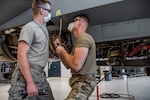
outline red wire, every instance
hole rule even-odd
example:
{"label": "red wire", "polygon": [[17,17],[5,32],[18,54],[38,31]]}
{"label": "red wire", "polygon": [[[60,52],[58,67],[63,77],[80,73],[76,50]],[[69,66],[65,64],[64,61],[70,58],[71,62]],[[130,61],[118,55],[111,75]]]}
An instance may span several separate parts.
{"label": "red wire", "polygon": [[142,47],[141,48],[142,44],[138,44],[140,45],[136,46],[136,48],[129,54],[126,56],[133,56],[136,52],[140,51]]}

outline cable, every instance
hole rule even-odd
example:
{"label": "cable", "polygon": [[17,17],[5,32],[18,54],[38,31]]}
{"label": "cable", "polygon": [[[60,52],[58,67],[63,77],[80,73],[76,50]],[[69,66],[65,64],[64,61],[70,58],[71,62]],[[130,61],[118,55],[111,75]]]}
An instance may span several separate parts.
{"label": "cable", "polygon": [[104,74],[106,75],[101,79],[97,81],[97,85],[98,84],[103,80],[106,79],[107,76],[112,73],[111,70],[108,74]]}
{"label": "cable", "polygon": [[[102,98],[122,98],[132,100],[134,100],[134,96],[129,94],[129,90],[128,81],[128,76],[126,80],[127,94],[123,94],[113,93],[103,93],[99,96]],[[110,74],[113,72],[111,70],[109,73],[105,75],[102,79],[99,80],[97,84],[98,84],[103,80]]]}
{"label": "cable", "polygon": [[125,99],[134,100],[134,96],[126,94],[122,94],[112,93],[103,93],[99,96],[102,98],[121,98]]}
{"label": "cable", "polygon": [[104,93],[100,95],[102,99],[103,98],[120,98],[120,95],[119,94],[111,93]]}
{"label": "cable", "polygon": [[[133,99],[134,100],[134,96],[130,95],[129,92],[129,88],[128,81],[128,77],[127,77],[126,81],[127,85],[126,83],[127,89],[128,98],[132,100]],[[126,76],[127,76],[127,75],[126,74]]]}

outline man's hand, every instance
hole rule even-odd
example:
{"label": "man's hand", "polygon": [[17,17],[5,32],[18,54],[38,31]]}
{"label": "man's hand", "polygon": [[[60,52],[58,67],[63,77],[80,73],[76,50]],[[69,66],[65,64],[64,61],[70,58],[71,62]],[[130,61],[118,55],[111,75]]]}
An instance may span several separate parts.
{"label": "man's hand", "polygon": [[65,56],[63,55],[67,54],[67,53],[64,48],[65,47],[59,46],[56,48],[56,52],[59,56],[62,62],[67,69],[70,69],[70,66],[67,64],[65,59],[64,58]]}
{"label": "man's hand", "polygon": [[55,38],[57,39],[54,41],[54,47],[56,48],[61,45],[61,42],[59,38]]}
{"label": "man's hand", "polygon": [[38,96],[39,95],[38,90],[35,84],[33,83],[31,84],[27,84],[27,92],[28,96]]}
{"label": "man's hand", "polygon": [[65,51],[64,47],[60,46],[57,46],[56,51],[56,52],[59,56]]}
{"label": "man's hand", "polygon": [[56,38],[55,42],[54,40],[55,49],[56,47],[56,52],[59,56],[63,63],[66,68],[69,69],[70,67],[66,62],[64,59],[64,55],[62,54],[66,53],[66,51],[62,45],[61,47],[61,42],[59,38]]}
{"label": "man's hand", "polygon": [[55,42],[54,40],[54,45],[56,49],[56,53],[59,55],[65,50],[64,47],[61,46],[61,42],[59,38],[56,38]]}

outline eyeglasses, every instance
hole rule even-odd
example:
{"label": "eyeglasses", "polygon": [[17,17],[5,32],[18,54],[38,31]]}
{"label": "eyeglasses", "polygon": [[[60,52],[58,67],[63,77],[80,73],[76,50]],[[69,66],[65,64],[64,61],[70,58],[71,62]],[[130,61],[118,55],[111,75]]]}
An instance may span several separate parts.
{"label": "eyeglasses", "polygon": [[72,22],[80,21],[82,19],[74,18],[76,19],[71,19],[71,23]]}
{"label": "eyeglasses", "polygon": [[39,8],[43,8],[43,9],[48,11],[50,14],[51,10],[43,7],[36,7]]}
{"label": "eyeglasses", "polygon": [[77,18],[73,20],[73,22],[80,21],[82,19],[77,19]]}

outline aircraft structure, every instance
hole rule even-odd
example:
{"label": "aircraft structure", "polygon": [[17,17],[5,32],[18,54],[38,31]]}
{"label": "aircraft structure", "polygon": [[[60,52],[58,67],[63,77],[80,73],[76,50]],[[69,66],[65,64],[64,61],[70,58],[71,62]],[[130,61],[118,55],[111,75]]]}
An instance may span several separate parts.
{"label": "aircraft structure", "polygon": [[[129,69],[141,67],[147,68],[149,71],[150,49],[150,5],[150,0],[92,0],[94,1],[88,0],[49,0],[52,4],[52,20],[46,24],[50,35],[50,53],[49,58],[58,58],[53,47],[53,42],[57,37],[61,38],[62,43],[68,52],[70,52],[73,44],[72,32],[67,31],[67,26],[70,22],[73,17],[79,14],[83,14],[87,15],[90,19],[90,27],[87,32],[92,35],[96,43],[96,50],[97,64],[100,66],[111,66],[115,67],[120,70],[120,69],[125,68]],[[33,14],[31,8],[32,0],[0,0],[0,8],[2,13],[0,15],[0,65],[1,63],[0,70],[0,79],[5,78],[9,80],[16,65],[17,59],[17,42],[22,26],[28,22],[32,20]]]}

